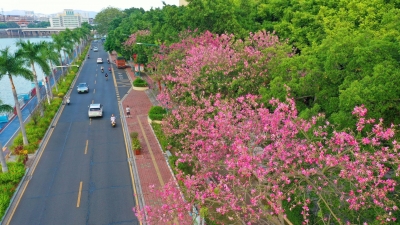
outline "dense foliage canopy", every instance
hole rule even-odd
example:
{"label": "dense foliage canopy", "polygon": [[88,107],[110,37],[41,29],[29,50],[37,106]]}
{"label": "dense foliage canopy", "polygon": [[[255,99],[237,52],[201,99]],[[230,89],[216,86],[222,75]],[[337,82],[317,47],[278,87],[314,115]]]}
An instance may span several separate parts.
{"label": "dense foliage canopy", "polygon": [[[134,8],[122,11],[107,24],[108,31],[105,46],[107,50],[115,50],[127,58],[139,54],[138,62],[158,66],[156,74],[167,87],[158,98],[173,111],[166,119],[164,130],[170,139],[170,149],[177,158],[177,179],[185,188],[186,203],[174,198],[177,202],[162,206],[165,214],[147,210],[148,215],[164,215],[163,220],[171,219],[166,212],[175,211],[181,216],[195,204],[201,209],[202,216],[217,221],[258,222],[273,214],[281,221],[292,208],[304,222],[322,224],[351,222],[359,224],[395,220],[399,199],[392,192],[397,188],[398,176],[387,175],[398,170],[398,147],[395,130],[400,121],[400,87],[400,2],[396,0],[315,0],[311,1],[221,0],[190,0],[187,7],[167,6],[146,11]],[[179,195],[171,184],[164,189],[164,196]],[[149,43],[160,47],[143,46],[135,43]]]}

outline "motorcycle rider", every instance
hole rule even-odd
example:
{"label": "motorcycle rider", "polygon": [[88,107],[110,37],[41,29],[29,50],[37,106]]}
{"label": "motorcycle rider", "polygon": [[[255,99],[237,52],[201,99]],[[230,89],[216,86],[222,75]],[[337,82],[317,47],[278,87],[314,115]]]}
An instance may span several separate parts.
{"label": "motorcycle rider", "polygon": [[87,57],[89,60],[90,57],[88,53]]}
{"label": "motorcycle rider", "polygon": [[105,75],[106,80],[108,80],[108,74],[106,72]]}
{"label": "motorcycle rider", "polygon": [[102,65],[101,67],[101,71],[103,74],[104,70],[104,67]]}
{"label": "motorcycle rider", "polygon": [[111,121],[112,126],[113,124],[114,126],[116,122],[116,118],[113,113],[110,119]]}

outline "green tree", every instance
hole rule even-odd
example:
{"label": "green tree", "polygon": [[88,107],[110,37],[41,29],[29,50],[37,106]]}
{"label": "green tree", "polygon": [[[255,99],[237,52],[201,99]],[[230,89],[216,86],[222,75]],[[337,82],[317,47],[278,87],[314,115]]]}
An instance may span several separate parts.
{"label": "green tree", "polygon": [[[62,56],[62,51],[64,47],[65,44],[63,38],[60,33],[58,34],[54,34],[53,33],[52,38],[54,45],[54,47],[58,53],[59,59],[59,63],[61,66],[63,65]],[[62,66],[61,68],[62,74],[64,73],[64,70]]]}
{"label": "green tree", "polygon": [[[35,64],[39,65],[42,70],[43,70],[44,74],[48,74],[50,72],[50,68],[46,61],[46,56],[47,55],[43,54],[43,50],[45,47],[45,43],[44,41],[37,43],[33,43],[29,41],[31,40],[26,41],[20,40],[15,44],[19,48],[16,54],[20,57],[26,60],[25,63],[27,66],[31,66],[32,69],[35,86],[37,99],[38,99],[38,103],[41,103],[41,98],[35,65]],[[41,115],[43,115],[42,107],[41,109],[40,107]]]}
{"label": "green tree", "polygon": [[125,15],[120,9],[109,6],[101,11],[95,16],[94,20],[97,25],[97,33],[101,35],[104,35],[108,33],[109,25],[111,21],[115,18],[119,17],[123,17]]}
{"label": "green tree", "polygon": [[20,28],[20,26],[15,22],[6,22],[7,26],[7,28]]}
{"label": "green tree", "polygon": [[71,43],[73,47],[73,52],[75,49],[76,55],[78,55],[78,49],[77,49],[79,44],[80,38],[80,34],[76,31],[75,30],[73,31],[67,28],[64,32],[65,36],[65,41],[69,42]]}
{"label": "green tree", "polygon": [[[57,82],[55,78],[54,67],[55,66],[59,63],[59,56],[55,47],[55,44],[52,42],[45,42],[45,48],[43,48],[43,54],[47,56],[47,60],[50,65],[51,72],[56,90],[58,93],[58,87]],[[49,88],[51,98],[53,98],[52,88]]]}
{"label": "green tree", "polygon": [[0,50],[0,80],[4,76],[8,76],[10,81],[16,109],[17,115],[20,123],[20,127],[23,139],[23,144],[28,146],[28,141],[23,120],[18,99],[17,94],[13,80],[13,77],[21,77],[28,80],[32,81],[34,79],[33,74],[30,70],[24,67],[25,61],[24,59],[20,57],[16,54],[10,52],[10,46]]}
{"label": "green tree", "polygon": [[13,111],[13,107],[7,104],[3,104],[2,100],[0,100],[0,113],[4,113],[11,112]]}

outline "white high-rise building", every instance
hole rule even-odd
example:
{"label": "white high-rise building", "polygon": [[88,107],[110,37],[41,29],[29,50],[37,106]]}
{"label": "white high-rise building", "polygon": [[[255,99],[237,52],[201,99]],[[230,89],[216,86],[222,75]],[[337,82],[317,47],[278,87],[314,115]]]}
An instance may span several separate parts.
{"label": "white high-rise building", "polygon": [[65,9],[63,12],[56,15],[50,17],[49,19],[50,23],[50,27],[55,27],[53,28],[61,27],[70,28],[74,28],[81,27],[82,22],[86,22],[89,23],[89,18],[78,13],[73,13],[75,12],[71,9]]}

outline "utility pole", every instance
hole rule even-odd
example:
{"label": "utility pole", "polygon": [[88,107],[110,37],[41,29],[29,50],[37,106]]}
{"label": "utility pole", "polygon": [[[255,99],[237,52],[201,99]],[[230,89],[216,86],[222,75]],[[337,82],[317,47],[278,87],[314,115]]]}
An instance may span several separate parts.
{"label": "utility pole", "polygon": [[3,152],[3,150],[1,142],[0,143],[0,160],[2,167],[2,171],[3,173],[7,173],[8,172],[8,168],[6,162]]}

